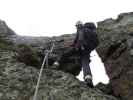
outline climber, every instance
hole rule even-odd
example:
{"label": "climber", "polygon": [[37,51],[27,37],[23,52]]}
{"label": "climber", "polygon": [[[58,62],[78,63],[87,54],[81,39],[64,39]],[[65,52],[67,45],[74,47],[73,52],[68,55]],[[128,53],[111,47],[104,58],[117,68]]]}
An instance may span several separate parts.
{"label": "climber", "polygon": [[84,24],[80,21],[79,20],[76,24],[77,32],[76,37],[72,45],[76,50],[77,51],[78,51],[80,55],[81,63],[83,70],[84,75],[84,79],[88,86],[93,87],[92,78],[92,76],[89,64],[90,62],[90,55],[91,51],[95,49],[98,44],[98,41],[96,33],[96,28],[95,24],[90,22],[91,23],[86,23],[83,25]]}

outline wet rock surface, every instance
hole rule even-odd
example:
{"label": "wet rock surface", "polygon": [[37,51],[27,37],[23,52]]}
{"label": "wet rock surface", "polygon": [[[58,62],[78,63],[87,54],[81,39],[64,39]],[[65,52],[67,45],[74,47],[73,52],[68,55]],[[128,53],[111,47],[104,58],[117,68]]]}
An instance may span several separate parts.
{"label": "wet rock surface", "polygon": [[97,29],[100,42],[100,44],[97,49],[97,51],[105,65],[106,70],[108,75],[110,78],[110,83],[111,83],[114,94],[119,97],[123,100],[132,100],[133,98],[133,58],[132,54],[133,44],[133,34],[132,36],[133,30],[133,13],[123,13],[125,14],[120,14],[117,19],[108,19],[98,23],[98,29]]}

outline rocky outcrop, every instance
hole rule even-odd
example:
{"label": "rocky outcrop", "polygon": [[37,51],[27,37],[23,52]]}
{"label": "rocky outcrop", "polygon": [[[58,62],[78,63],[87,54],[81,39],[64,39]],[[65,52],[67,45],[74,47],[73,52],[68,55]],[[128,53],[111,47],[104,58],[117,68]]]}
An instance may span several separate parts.
{"label": "rocky outcrop", "polygon": [[[51,50],[50,49],[53,43],[55,44],[54,50],[52,54],[49,55],[49,68],[53,69],[63,70],[64,72],[68,72],[76,76],[77,75],[78,75],[81,69],[80,64],[78,61],[79,59],[79,57],[77,57],[76,52],[73,51],[73,47],[70,46],[72,43],[75,35],[74,34],[70,35],[63,35],[59,37],[37,37],[21,36],[17,35],[6,25],[4,21],[1,21],[0,36],[0,41],[3,41],[0,43],[0,47],[4,49],[4,50],[6,49],[14,51],[16,54],[16,59],[20,62],[24,63],[29,66],[33,66],[37,68],[39,68],[40,67],[47,50]],[[57,69],[57,66],[52,66],[55,61],[58,61],[60,64]],[[75,58],[77,59],[75,62]]]}
{"label": "rocky outcrop", "polygon": [[4,21],[0,20],[0,36],[5,36],[9,35],[7,36],[11,35],[15,35],[16,33],[8,27]]}
{"label": "rocky outcrop", "polygon": [[[23,63],[20,63],[13,59],[15,55],[13,54],[15,53],[11,52],[0,51],[0,95],[0,100],[32,100],[34,93],[35,88],[38,76],[38,74],[39,70],[31,66],[27,66]],[[42,76],[39,90],[37,100],[81,100],[116,100],[114,97],[103,94],[101,91],[87,87],[84,83],[81,82],[72,75],[61,71],[45,69]]]}
{"label": "rocky outcrop", "polygon": [[[22,50],[18,52],[17,53],[18,55],[22,55],[21,54],[25,55],[21,61],[22,62],[26,63],[27,60],[23,60],[26,58],[31,57],[31,55],[24,54],[26,53],[25,51],[20,48],[19,48],[17,47],[22,47],[21,44],[22,46],[23,44],[23,48],[28,49],[27,53],[28,52],[30,52],[28,48],[35,49],[30,51],[34,51],[36,56],[39,56],[40,59],[38,59],[40,62],[38,62],[39,68],[41,62],[41,64],[44,57],[47,52],[48,49],[49,51],[53,43],[55,44],[54,50],[52,54],[49,55],[49,68],[55,69],[62,70],[65,72],[68,72],[76,76],[77,75],[78,75],[81,69],[80,65],[79,58],[71,45],[73,41],[75,35],[71,34],[73,35],[63,35],[59,37],[50,37],[52,38],[46,37],[29,37],[14,35],[10,38],[12,41],[14,45],[16,45],[17,48],[16,51],[18,51],[18,49],[20,49]],[[53,66],[54,61],[55,62],[57,61],[61,64],[57,67],[59,68],[55,68],[55,66]],[[27,45],[28,46],[24,46],[25,45]],[[28,65],[30,65],[29,63]]]}
{"label": "rocky outcrop", "polygon": [[[43,75],[42,76],[38,93],[37,100],[117,100],[116,98],[103,93],[103,92],[96,88],[91,89],[83,82],[79,81],[74,75],[78,74],[80,70],[79,64],[73,64],[73,66],[71,66],[72,62],[74,59],[74,57],[79,58],[76,56],[72,56],[73,51],[71,47],[70,46],[70,50],[68,47],[71,43],[73,39],[74,35],[67,35],[53,38],[45,37],[24,37],[16,35],[12,30],[12,33],[8,27],[7,26],[6,24],[1,24],[0,33],[0,87],[0,100],[32,100],[33,98],[34,93],[39,73],[39,67],[45,54],[44,50],[49,49],[51,45],[51,41],[49,41],[55,39],[58,43],[52,55],[49,56],[49,68],[45,68],[43,71]],[[61,63],[60,64],[59,68],[54,68],[57,70],[53,70],[52,63],[57,60]],[[4,23],[2,22],[4,21],[0,22],[0,23]],[[9,31],[10,33],[8,34]]]}
{"label": "rocky outcrop", "polygon": [[98,23],[98,30],[97,28],[99,38],[100,40],[100,44],[97,49],[97,51],[105,65],[106,70],[108,75],[110,78],[110,83],[111,83],[114,94],[119,97],[123,100],[132,100],[133,98],[133,13],[123,13],[125,14],[120,14],[117,19],[108,19]]}

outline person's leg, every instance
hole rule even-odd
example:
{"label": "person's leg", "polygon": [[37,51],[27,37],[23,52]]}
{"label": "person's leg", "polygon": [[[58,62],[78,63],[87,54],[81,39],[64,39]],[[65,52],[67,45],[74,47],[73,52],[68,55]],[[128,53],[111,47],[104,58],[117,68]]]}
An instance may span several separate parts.
{"label": "person's leg", "polygon": [[83,67],[84,79],[86,83],[87,81],[87,84],[91,87],[93,87],[92,79],[92,75],[91,70],[89,65],[90,61],[90,57],[89,54],[82,54],[81,59],[82,69]]}
{"label": "person's leg", "polygon": [[81,57],[81,61],[84,75],[84,77],[88,75],[92,76],[91,71],[89,64],[90,62],[90,57],[88,53],[88,55],[86,54],[87,55],[82,55]]}

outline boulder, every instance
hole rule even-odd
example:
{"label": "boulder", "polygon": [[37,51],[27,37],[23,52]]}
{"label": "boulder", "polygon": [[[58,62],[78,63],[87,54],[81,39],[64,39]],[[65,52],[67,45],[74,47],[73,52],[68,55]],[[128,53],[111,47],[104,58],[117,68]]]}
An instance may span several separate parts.
{"label": "boulder", "polygon": [[133,46],[133,14],[132,12],[130,13],[124,13],[119,15],[117,19],[110,19],[112,18],[99,22],[98,23],[98,28],[97,30],[100,42],[100,44],[97,48],[97,51],[100,56],[101,57],[106,69],[108,75],[110,79],[110,81],[114,94],[119,97],[123,100],[132,100],[133,98],[133,58],[132,54]]}

